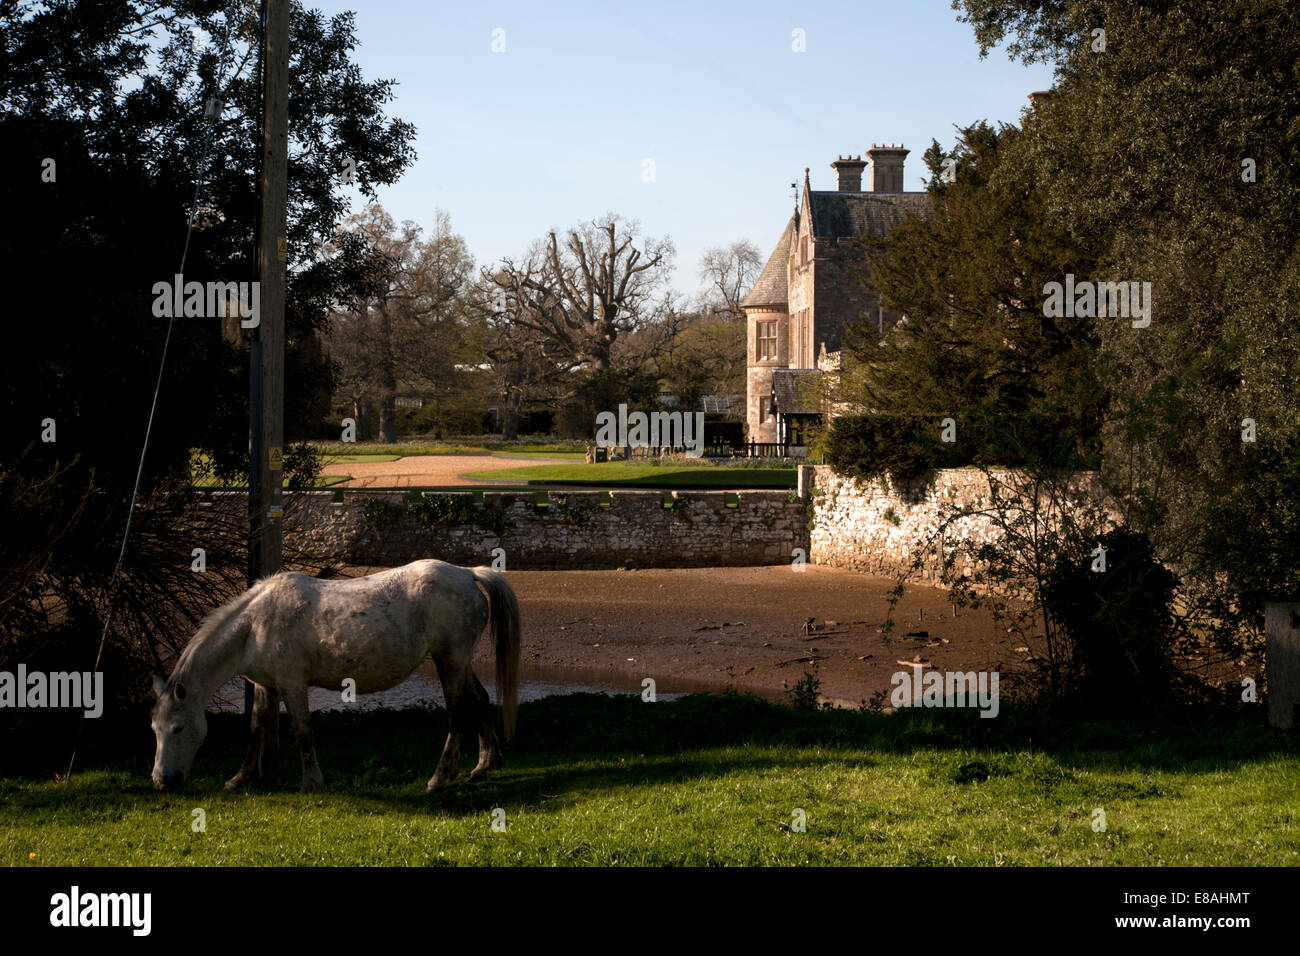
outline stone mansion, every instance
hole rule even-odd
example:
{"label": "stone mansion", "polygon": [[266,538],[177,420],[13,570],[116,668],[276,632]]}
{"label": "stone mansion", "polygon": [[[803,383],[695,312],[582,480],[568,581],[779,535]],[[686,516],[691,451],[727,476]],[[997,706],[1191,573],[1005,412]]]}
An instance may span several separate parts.
{"label": "stone mansion", "polygon": [[[841,157],[830,164],[838,177],[835,191],[812,190],[807,168],[799,202],[753,288],[741,304],[747,316],[747,438],[751,441],[803,445],[806,426],[821,419],[823,410],[810,397],[810,379],[839,370],[847,327],[859,319],[873,320],[878,332],[899,316],[882,309],[873,291],[863,283],[865,250],[858,241],[865,235],[881,237],[907,214],[927,215],[930,200],[926,191],[904,192],[903,162],[909,151],[898,146],[875,146],[867,152],[868,160]],[[862,187],[863,169],[869,171],[866,191]]]}

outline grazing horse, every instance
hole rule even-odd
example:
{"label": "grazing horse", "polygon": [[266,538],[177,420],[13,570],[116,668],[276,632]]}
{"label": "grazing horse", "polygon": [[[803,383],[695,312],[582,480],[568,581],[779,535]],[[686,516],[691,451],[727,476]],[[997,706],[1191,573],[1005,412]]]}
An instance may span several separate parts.
{"label": "grazing horse", "polygon": [[360,694],[388,689],[405,680],[427,656],[432,656],[440,676],[450,716],[450,728],[439,763],[426,788],[430,791],[449,785],[457,775],[461,735],[477,732],[480,756],[469,780],[478,780],[502,764],[490,698],[470,667],[475,647],[490,619],[494,626],[497,681],[507,741],[513,735],[520,653],[520,628],[517,598],[503,576],[485,567],[464,568],[437,560],[424,560],[356,579],[323,580],[297,573],[280,573],[260,581],[246,592],[210,613],[184,649],[168,681],[155,677],[152,722],[157,744],[152,780],[159,790],[179,789],[206,734],[205,704],[214,691],[239,674],[256,684],[252,737],[244,763],[225,789],[238,789],[260,775],[263,749],[275,741],[281,697],[285,703],[301,751],[304,792],[312,792],[324,784],[313,747],[307,687],[342,688],[349,677]]}

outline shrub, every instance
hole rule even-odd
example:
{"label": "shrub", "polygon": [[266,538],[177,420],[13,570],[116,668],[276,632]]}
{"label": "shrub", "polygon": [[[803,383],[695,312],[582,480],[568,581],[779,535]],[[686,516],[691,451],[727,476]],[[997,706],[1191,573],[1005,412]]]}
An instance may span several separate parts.
{"label": "shrub", "polygon": [[820,709],[819,696],[820,680],[816,673],[816,663],[814,662],[812,671],[805,670],[804,674],[789,691],[790,705],[793,709],[803,711],[815,711]]}
{"label": "shrub", "polygon": [[1095,570],[1093,554],[1062,556],[1049,571],[1043,590],[1045,611],[1054,617],[1068,641],[1072,666],[1070,695],[1079,706],[1104,708],[1119,717],[1159,709],[1172,701],[1178,675],[1171,656],[1177,631],[1173,603],[1178,584],[1176,576],[1158,561],[1147,536],[1123,525],[1103,533],[1098,542],[1104,550],[1105,570]]}
{"label": "shrub", "polygon": [[839,473],[867,481],[888,475],[897,481],[910,481],[933,469],[970,463],[961,459],[960,445],[941,442],[939,423],[915,416],[891,415],[842,416],[834,420],[826,435],[823,447],[827,462]]}
{"label": "shrub", "polygon": [[283,474],[286,488],[291,491],[310,490],[316,486],[323,468],[323,453],[309,442],[298,442],[288,445],[285,449],[283,461]]}
{"label": "shrub", "polygon": [[976,466],[1031,467],[1058,470],[1084,470],[1098,466],[1094,448],[1080,437],[1078,427],[1026,412],[1015,418],[991,416],[983,410],[973,410],[955,420],[956,441],[944,442],[941,437],[943,416],[875,415],[844,416],[834,419],[819,448],[838,473],[868,481],[888,475],[897,481],[909,482],[934,469]]}
{"label": "shrub", "polygon": [[402,513],[400,507],[379,497],[368,496],[363,499],[361,507],[363,524],[367,529],[377,532],[386,531],[395,525],[400,518]]}

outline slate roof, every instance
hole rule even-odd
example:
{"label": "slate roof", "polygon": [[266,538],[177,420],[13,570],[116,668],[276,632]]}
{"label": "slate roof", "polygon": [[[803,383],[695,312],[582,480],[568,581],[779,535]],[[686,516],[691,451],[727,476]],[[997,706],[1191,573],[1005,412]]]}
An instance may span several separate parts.
{"label": "slate roof", "polygon": [[768,306],[786,307],[788,294],[787,279],[789,249],[796,220],[792,217],[786,226],[774,250],[753,287],[741,303],[742,308],[752,308]]}
{"label": "slate roof", "polygon": [[[867,234],[881,238],[908,213],[923,217],[930,212],[930,196],[925,191],[897,193],[822,191],[809,191],[813,234],[817,238],[859,238]],[[788,259],[790,246],[797,223],[797,214],[789,220],[775,248],[750,292],[741,303],[742,308],[785,307],[788,303]]]}
{"label": "slate roof", "polygon": [[820,374],[816,369],[774,369],[772,380],[772,393],[775,411],[780,415],[820,414],[822,409],[804,398],[805,391],[812,396],[815,382]]}
{"label": "slate roof", "polygon": [[925,192],[880,193],[866,192],[850,193],[835,191],[810,191],[813,235],[819,238],[851,237],[859,238],[867,234],[881,238],[909,212],[919,217],[929,213],[929,194]]}

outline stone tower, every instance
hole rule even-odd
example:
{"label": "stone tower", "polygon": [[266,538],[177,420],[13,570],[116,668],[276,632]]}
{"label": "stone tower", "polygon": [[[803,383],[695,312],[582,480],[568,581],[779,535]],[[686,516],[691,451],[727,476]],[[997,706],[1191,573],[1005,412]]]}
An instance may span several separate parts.
{"label": "stone tower", "polygon": [[793,216],[786,226],[773,252],[750,292],[742,302],[747,321],[747,365],[746,420],[749,425],[748,440],[760,442],[772,442],[776,440],[775,422],[768,412],[774,369],[787,367],[789,363],[789,318],[787,298],[787,276],[789,252],[797,221]]}
{"label": "stone tower", "polygon": [[[821,415],[787,388],[793,381],[805,382],[827,372],[818,358],[842,353],[851,332],[874,335],[899,317],[884,310],[875,292],[863,281],[868,273],[863,236],[881,237],[906,215],[928,215],[929,193],[904,191],[904,162],[909,151],[900,145],[874,146],[866,152],[866,162],[859,156],[839,156],[830,164],[836,175],[835,190],[812,190],[807,168],[799,203],[753,288],[741,304],[747,315],[747,380],[746,419],[751,442],[783,442]],[[868,174],[867,188],[863,190],[863,170]]]}

